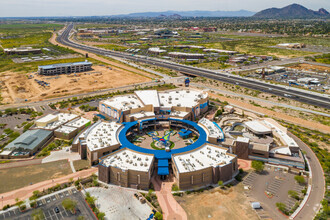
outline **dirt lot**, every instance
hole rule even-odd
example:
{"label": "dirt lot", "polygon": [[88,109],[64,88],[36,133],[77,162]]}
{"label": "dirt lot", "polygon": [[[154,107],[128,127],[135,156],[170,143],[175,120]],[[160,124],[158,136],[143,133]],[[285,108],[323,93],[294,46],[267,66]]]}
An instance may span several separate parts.
{"label": "dirt lot", "polygon": [[19,167],[4,169],[0,169],[0,179],[4,181],[0,181],[0,194],[6,192],[7,192],[27,186],[33,184],[43,181],[57,178],[73,173],[67,160],[62,160],[60,161],[46,163],[42,164]]}
{"label": "dirt lot", "polygon": [[296,64],[298,65],[290,66],[290,68],[291,68],[299,70],[315,71],[318,72],[330,72],[330,71],[329,67],[316,65],[306,64]]}
{"label": "dirt lot", "polygon": [[73,161],[73,164],[77,172],[78,171],[86,168],[90,168],[91,167],[89,161],[87,160],[75,160],[77,161]]}
{"label": "dirt lot", "polygon": [[243,185],[239,184],[229,189],[222,190],[217,188],[211,190],[207,190],[201,193],[197,193],[185,194],[181,197],[177,196],[174,197],[187,213],[188,219],[192,220],[213,219],[234,219],[247,220],[258,219],[256,214],[252,209],[248,201],[243,192]]}
{"label": "dirt lot", "polygon": [[[29,101],[37,101],[48,98],[67,95],[94,91],[95,90],[118,87],[131,84],[149,81],[152,79],[123,70],[115,68],[110,69],[104,66],[93,65],[93,70],[91,71],[68,75],[46,76],[33,75],[33,78],[28,79],[28,74],[8,72],[3,73],[0,77],[0,79],[3,83],[1,96],[3,97],[3,103],[15,103],[24,101],[26,98]],[[41,87],[35,80],[36,79],[50,83],[50,86]]]}

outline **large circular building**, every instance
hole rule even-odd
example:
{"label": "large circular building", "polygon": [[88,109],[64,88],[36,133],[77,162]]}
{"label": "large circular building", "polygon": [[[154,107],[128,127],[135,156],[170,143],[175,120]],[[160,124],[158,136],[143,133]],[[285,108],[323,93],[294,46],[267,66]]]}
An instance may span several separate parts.
{"label": "large circular building", "polygon": [[[217,124],[201,116],[208,111],[208,94],[204,91],[189,89],[181,89],[161,92],[154,90],[137,91],[133,94],[121,96],[116,96],[100,102],[99,107],[101,114],[110,120],[99,121],[84,131],[74,140],[74,144],[77,148],[82,158],[86,158],[93,164],[99,164],[99,179],[104,182],[140,189],[148,189],[153,175],[159,175],[162,180],[173,174],[178,185],[182,189],[190,189],[216,183],[220,180],[227,181],[233,178],[238,173],[237,156],[229,153],[229,149],[219,145],[224,139],[224,135],[221,129]],[[198,118],[202,118],[196,122]]]}

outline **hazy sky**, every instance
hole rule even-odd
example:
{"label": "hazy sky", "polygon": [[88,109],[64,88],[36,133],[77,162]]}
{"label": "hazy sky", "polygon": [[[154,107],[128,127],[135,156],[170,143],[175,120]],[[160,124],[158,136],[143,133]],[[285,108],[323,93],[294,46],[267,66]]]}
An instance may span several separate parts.
{"label": "hazy sky", "polygon": [[184,11],[193,10],[215,10],[234,11],[242,9],[258,12],[263,9],[271,7],[283,7],[289,4],[297,3],[311,9],[316,10],[322,7],[328,10],[330,7],[330,0],[300,0],[296,1],[284,0],[278,0],[274,1],[268,0],[0,0],[0,17],[13,17],[36,16],[79,16],[102,15],[108,15],[123,14],[135,12],[157,11],[176,10]]}

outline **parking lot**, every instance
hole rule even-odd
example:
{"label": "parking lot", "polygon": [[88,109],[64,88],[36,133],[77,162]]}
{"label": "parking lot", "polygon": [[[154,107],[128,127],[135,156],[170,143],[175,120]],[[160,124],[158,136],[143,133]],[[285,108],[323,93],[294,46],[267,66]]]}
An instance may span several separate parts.
{"label": "parking lot", "polygon": [[303,197],[301,191],[306,187],[297,183],[294,179],[295,174],[291,173],[279,168],[266,166],[264,171],[261,173],[252,172],[243,180],[243,184],[251,189],[245,191],[247,196],[251,202],[260,202],[263,209],[257,211],[261,219],[286,219],[286,217],[277,210],[276,203],[280,202],[286,205],[287,210],[290,210],[294,205],[298,201],[288,195],[288,191],[291,190],[298,192],[299,196]]}
{"label": "parking lot", "polygon": [[147,203],[141,203],[134,195],[135,191],[134,190],[122,188],[117,186],[109,185],[108,189],[98,187],[94,187],[86,189],[91,195],[97,198],[96,203],[100,211],[105,213],[106,219],[111,220],[120,219],[124,220],[129,219],[147,219],[152,211],[150,207]]}
{"label": "parking lot", "polygon": [[[90,208],[88,206],[83,197],[82,193],[78,191],[74,188],[69,188],[71,189],[66,189],[50,195],[42,197],[43,198],[38,199],[37,204],[37,208],[41,208],[44,214],[44,219],[47,220],[72,219],[77,219],[78,216],[83,216],[87,219],[96,219]],[[18,210],[18,207],[9,211],[4,212],[0,212],[0,220],[8,219],[17,220],[23,219],[28,220],[33,219],[31,216],[34,209],[30,209],[23,213]],[[77,213],[73,214],[71,212],[64,209],[61,204],[65,198],[69,198],[73,200],[77,201],[76,212]],[[54,210],[57,208],[59,210]]]}

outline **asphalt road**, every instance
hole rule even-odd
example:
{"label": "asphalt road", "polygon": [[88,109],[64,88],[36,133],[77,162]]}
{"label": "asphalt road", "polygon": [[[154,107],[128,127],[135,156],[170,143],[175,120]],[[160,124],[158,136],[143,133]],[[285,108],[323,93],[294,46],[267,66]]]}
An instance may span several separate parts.
{"label": "asphalt road", "polygon": [[306,156],[310,164],[311,169],[312,173],[312,183],[311,185],[312,187],[310,195],[304,207],[303,208],[297,215],[294,219],[314,219],[314,218],[318,211],[320,207],[320,203],[322,200],[324,196],[325,190],[325,181],[322,167],[321,166],[318,159],[310,147],[309,147],[298,138],[290,133],[289,132],[289,136],[291,136],[297,143],[301,149],[301,150],[306,152]]}
{"label": "asphalt road", "polygon": [[289,88],[284,89],[284,88],[280,86],[259,81],[251,79],[239,77],[231,74],[219,73],[209,70],[178,64],[171,62],[162,61],[146,57],[138,56],[134,56],[130,54],[119,52],[117,52],[80,44],[71,41],[69,38],[70,33],[73,28],[73,24],[69,24],[66,28],[61,35],[58,36],[57,41],[64,45],[70,46],[76,48],[89,52],[105,56],[113,56],[125,59],[141,62],[158,66],[171,69],[177,71],[190,75],[199,76],[221,81],[227,83],[234,84],[248,88],[261,91],[295,100],[309,104],[325,108],[330,109],[330,100],[329,96],[321,94],[317,94],[306,91],[302,91],[292,90]]}

